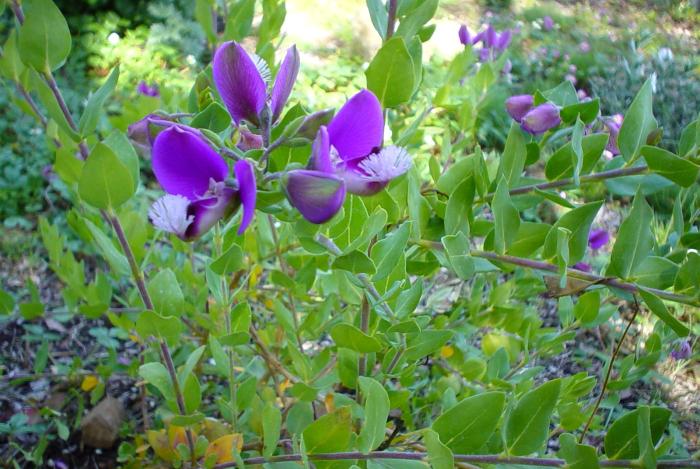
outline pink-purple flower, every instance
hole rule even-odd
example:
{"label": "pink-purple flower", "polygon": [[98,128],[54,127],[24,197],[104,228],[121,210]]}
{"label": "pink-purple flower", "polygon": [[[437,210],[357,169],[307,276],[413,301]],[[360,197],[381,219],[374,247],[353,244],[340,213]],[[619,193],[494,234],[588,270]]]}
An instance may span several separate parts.
{"label": "pink-purple flower", "polygon": [[690,344],[688,340],[683,340],[680,344],[671,351],[671,357],[675,360],[685,360],[689,358],[692,354],[692,349]]}
{"label": "pink-purple flower", "polygon": [[561,123],[561,120],[558,107],[551,103],[547,102],[534,106],[534,97],[531,95],[517,95],[511,97],[506,100],[506,110],[513,119],[520,124],[523,130],[534,135],[540,134],[557,126]]}
{"label": "pink-purple flower", "polygon": [[603,122],[608,131],[609,135],[608,144],[607,142],[606,149],[614,156],[619,155],[620,151],[617,142],[618,137],[619,133],[623,120],[623,116],[621,114],[617,114],[609,118],[603,120]]}
{"label": "pink-purple flower", "polygon": [[554,27],[554,22],[552,18],[553,17],[546,15],[543,19],[543,27],[545,31],[551,31]]}
{"label": "pink-purple flower", "polygon": [[283,186],[289,202],[310,222],[320,224],[332,218],[341,208],[347,192],[363,196],[373,195],[380,191],[393,179],[408,171],[413,163],[406,149],[395,146],[382,147],[384,124],[381,106],[375,95],[367,90],[362,90],[348,100],[329,124],[320,128],[312,146],[311,157],[306,169],[288,171],[283,178]]}
{"label": "pink-purple flower", "polygon": [[152,97],[159,97],[159,88],[156,84],[148,85],[145,81],[141,80],[137,86],[137,92],[142,95]]}
{"label": "pink-purple flower", "polygon": [[218,49],[213,60],[212,71],[215,85],[224,103],[236,125],[245,120],[257,126],[262,124],[273,123],[278,119],[291,92],[299,71],[299,55],[294,45],[288,49],[270,90],[268,92],[268,84],[270,80],[270,71],[263,59],[255,55],[249,55],[239,43],[232,41],[222,44]]}
{"label": "pink-purple flower", "polygon": [[159,199],[149,209],[149,218],[156,228],[176,235],[183,240],[192,240],[201,236],[220,220],[225,219],[233,214],[242,205],[242,215],[238,233],[242,234],[254,217],[256,197],[256,182],[252,164],[245,160],[240,160],[235,163],[233,171],[235,177],[229,179],[229,166],[222,156],[210,147],[198,130],[182,125],[172,125],[157,136],[153,144],[152,155],[152,167],[157,180],[167,194]]}
{"label": "pink-purple flower", "polygon": [[589,234],[588,240],[588,244],[590,248],[595,250],[599,249],[608,243],[610,239],[610,235],[606,230],[602,229],[593,229]]}

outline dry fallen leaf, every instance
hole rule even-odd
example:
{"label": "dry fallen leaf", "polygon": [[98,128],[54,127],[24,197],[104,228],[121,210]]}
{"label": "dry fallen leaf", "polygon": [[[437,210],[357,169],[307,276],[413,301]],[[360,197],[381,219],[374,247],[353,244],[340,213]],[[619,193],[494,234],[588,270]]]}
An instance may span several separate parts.
{"label": "dry fallen leaf", "polygon": [[88,446],[98,448],[109,448],[113,446],[117,439],[119,430],[124,417],[124,409],[121,401],[110,396],[107,396],[95,407],[86,415],[81,424],[82,436],[82,443]]}

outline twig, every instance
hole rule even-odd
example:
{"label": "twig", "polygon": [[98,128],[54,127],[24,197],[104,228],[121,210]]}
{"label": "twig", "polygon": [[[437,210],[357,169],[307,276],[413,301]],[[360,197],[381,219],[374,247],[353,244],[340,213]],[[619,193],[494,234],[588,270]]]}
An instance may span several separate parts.
{"label": "twig", "polygon": [[295,383],[302,382],[299,378],[291,374],[267,348],[258,335],[254,327],[251,325],[249,329],[251,337],[258,348],[261,354],[271,371],[275,369],[285,376],[290,382]]}
{"label": "twig", "polygon": [[634,301],[635,306],[633,315],[629,321],[614,349],[609,361],[601,390],[596,400],[590,415],[580,436],[579,443],[582,443],[596,413],[601,403],[606,391],[614,364],[619,352],[631,326],[634,322],[640,309],[638,301],[635,294]]}
{"label": "twig", "polygon": [[[355,451],[353,452],[344,452],[309,454],[305,456],[310,460],[317,461],[362,460],[382,460],[389,459],[422,461],[428,458],[428,452],[376,451],[365,453]],[[454,454],[454,461],[477,464],[500,464],[523,465],[546,467],[563,467],[567,464],[565,460],[556,458],[547,458],[508,456],[493,454],[480,455]],[[242,463],[249,465],[282,462],[289,462],[302,461],[302,454],[289,454],[269,457],[255,457],[244,459]],[[681,459],[677,460],[660,460],[657,465],[657,469],[688,468],[700,468],[700,461],[689,459]],[[604,460],[599,462],[601,467],[635,468],[639,466],[638,460]],[[236,462],[215,465],[214,469],[221,469],[237,467]]]}
{"label": "twig", "polygon": [[398,0],[389,0],[388,12],[386,36],[386,40],[388,40],[394,35],[396,17],[398,4]]}

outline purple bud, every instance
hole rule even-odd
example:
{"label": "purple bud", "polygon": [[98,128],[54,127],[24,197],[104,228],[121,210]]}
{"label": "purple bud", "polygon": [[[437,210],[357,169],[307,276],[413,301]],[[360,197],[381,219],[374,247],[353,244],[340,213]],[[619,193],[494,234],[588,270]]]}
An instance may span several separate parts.
{"label": "purple bud", "polygon": [[150,152],[155,138],[160,131],[167,127],[177,125],[170,117],[156,114],[149,114],[136,122],[128,126],[127,135],[134,146],[142,156],[146,157],[150,156]]}
{"label": "purple bud", "polygon": [[591,46],[590,45],[587,41],[584,41],[579,44],[579,46],[580,50],[585,53],[589,52],[591,50]]}
{"label": "purple bud", "polygon": [[461,44],[466,46],[467,45],[471,43],[471,40],[469,31],[466,25],[465,26],[464,24],[460,26],[458,33],[459,40]]}
{"label": "purple bud", "polygon": [[566,80],[573,84],[571,85],[576,85],[577,83],[577,79],[574,75],[570,74],[566,74],[568,75],[565,75],[565,80]]}
{"label": "purple bud", "polygon": [[496,45],[498,39],[498,35],[496,31],[493,27],[493,25],[489,24],[485,32],[484,37],[484,45],[487,47],[491,47]]}
{"label": "purple bud", "polygon": [[688,340],[683,340],[671,353],[671,357],[675,360],[682,360],[690,358],[692,351],[690,344]]}
{"label": "purple bud", "polygon": [[577,72],[577,68],[575,64],[571,64],[568,69],[568,72],[572,74],[575,74]]}
{"label": "purple bud", "polygon": [[532,95],[518,95],[510,97],[506,101],[506,110],[511,117],[519,123],[522,119],[533,107],[534,99]]}
{"label": "purple bud", "polygon": [[595,250],[599,249],[605,245],[609,242],[610,237],[607,231],[603,229],[593,229],[589,234],[588,240],[588,244],[590,248]]}
{"label": "purple bud", "polygon": [[604,125],[608,128],[609,138],[606,148],[613,156],[619,155],[620,151],[617,142],[618,137],[621,126],[623,119],[622,115],[618,114],[608,119],[604,120]]}
{"label": "purple bud", "polygon": [[482,62],[488,61],[490,57],[490,49],[486,47],[483,47],[479,52],[479,60]]}
{"label": "purple bud", "polygon": [[255,134],[244,128],[240,131],[240,140],[237,145],[238,148],[244,151],[255,149],[259,149],[263,147],[263,143],[262,136]]}
{"label": "purple bud", "polygon": [[583,89],[579,89],[578,91],[577,89],[577,96],[580,101],[586,99],[590,99],[588,96],[587,92]]}
{"label": "purple bud", "polygon": [[573,265],[574,269],[585,272],[591,272],[591,270],[592,270],[590,265],[584,262],[579,262]]}
{"label": "purple bud", "polygon": [[146,82],[142,80],[137,86],[137,92],[145,96],[154,97],[159,97],[159,87],[155,84],[149,86]]}
{"label": "purple bud", "polygon": [[549,103],[545,103],[535,107],[531,110],[522,118],[521,127],[526,131],[534,135],[543,133],[559,125],[561,121],[559,110],[554,104]]}
{"label": "purple bud", "polygon": [[507,29],[501,33],[498,38],[496,42],[496,47],[499,51],[503,51],[507,48],[511,41],[512,35],[511,30]]}
{"label": "purple bud", "polygon": [[543,18],[543,26],[544,30],[549,31],[551,31],[554,27],[554,22],[550,15],[549,17],[548,15]]}

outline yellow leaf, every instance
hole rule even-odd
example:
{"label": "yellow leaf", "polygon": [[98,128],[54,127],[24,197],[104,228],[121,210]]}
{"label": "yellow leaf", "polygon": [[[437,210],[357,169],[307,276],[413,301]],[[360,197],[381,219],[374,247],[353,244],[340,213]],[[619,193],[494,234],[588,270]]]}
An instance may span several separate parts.
{"label": "yellow leaf", "polygon": [[454,349],[452,346],[446,345],[442,347],[441,348],[441,356],[444,358],[449,358],[454,355]]}
{"label": "yellow leaf", "polygon": [[186,431],[184,427],[172,425],[168,429],[168,439],[171,447],[176,448],[179,444],[183,444],[187,445],[187,440]]}
{"label": "yellow leaf", "polygon": [[81,389],[86,392],[88,392],[95,388],[99,382],[99,379],[94,375],[87,375],[83,380],[81,384]]}
{"label": "yellow leaf", "polygon": [[176,459],[177,453],[169,443],[168,437],[164,430],[154,431],[150,429],[147,433],[147,440],[158,457],[166,461],[172,461]]}
{"label": "yellow leaf", "polygon": [[234,447],[236,448],[236,452],[240,453],[243,445],[243,440],[242,435],[238,433],[221,436],[210,443],[205,452],[205,460],[209,458],[212,455],[216,455],[216,463],[219,464],[223,463],[234,462]]}
{"label": "yellow leaf", "polygon": [[327,412],[330,413],[334,412],[335,408],[334,399],[334,394],[330,393],[326,395],[324,400]]}

